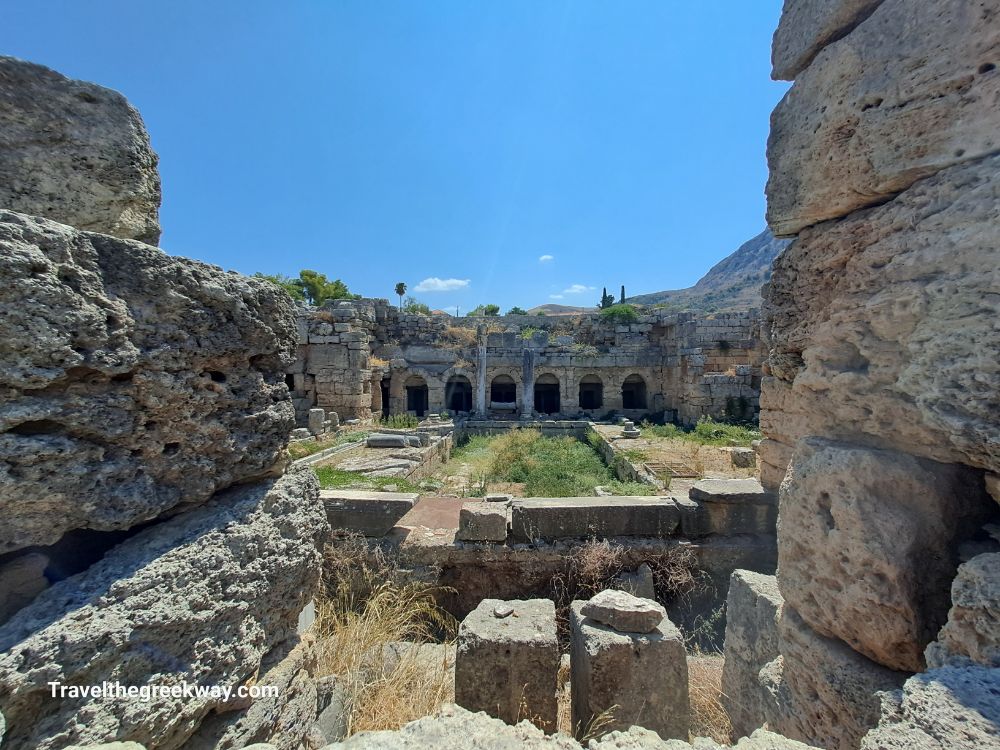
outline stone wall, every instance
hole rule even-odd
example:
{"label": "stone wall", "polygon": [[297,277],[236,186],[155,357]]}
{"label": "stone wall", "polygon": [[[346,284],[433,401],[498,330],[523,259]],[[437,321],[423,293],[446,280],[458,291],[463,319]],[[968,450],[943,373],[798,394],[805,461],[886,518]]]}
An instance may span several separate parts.
{"label": "stone wall", "polygon": [[[996,726],[1000,705],[994,686],[991,699],[969,702],[962,689],[997,684],[996,664],[979,654],[977,674],[965,680],[934,670],[909,681],[894,707],[880,706],[875,691],[899,688],[908,675],[928,668],[924,653],[950,616],[979,634],[966,642],[990,641],[1000,630],[996,588],[979,594],[970,617],[949,589],[966,550],[994,549],[997,542],[981,529],[1000,509],[986,491],[999,469],[1000,359],[998,235],[1000,120],[1000,2],[877,2],[788,0],[775,39],[775,75],[796,80],[773,114],[769,148],[768,218],[773,232],[796,239],[775,262],[764,311],[769,356],[761,393],[762,482],[780,488],[778,585],[785,600],[779,632],[780,658],[761,673],[777,700],[769,727],[825,748],[982,747],[982,737],[958,727]],[[940,716],[928,717],[928,690],[937,691]],[[944,651],[955,647],[951,621],[942,633]],[[883,727],[863,740],[881,716]]]}
{"label": "stone wall", "polygon": [[[59,748],[129,739],[156,748],[224,748],[267,739],[288,750],[299,747],[319,708],[311,674],[316,656],[312,638],[298,635],[300,616],[316,593],[328,525],[312,471],[283,472],[294,410],[284,378],[297,346],[295,310],[290,300],[272,285],[168,254],[128,237],[156,238],[155,207],[144,204],[159,181],[140,119],[119,94],[66,79],[44,68],[3,58],[0,62],[0,176],[0,543],[0,725],[5,747]],[[65,688],[114,684],[137,690],[179,690],[145,702],[129,695],[53,695],[53,682]],[[278,686],[277,697],[226,696],[223,691],[256,684]],[[35,139],[33,149],[8,144],[30,132]],[[37,133],[50,135],[54,143],[38,146]]]}
{"label": "stone wall", "polygon": [[[340,418],[368,418],[374,413],[451,413],[493,418],[530,418],[539,414],[564,418],[600,418],[613,414],[639,419],[651,414],[691,425],[703,416],[753,420],[757,415],[762,353],[757,313],[728,313],[705,319],[689,313],[648,312],[629,325],[609,324],[596,315],[563,318],[516,316],[489,319],[418,315],[400,312],[384,300],[339,301],[321,310],[301,310],[299,356],[289,375],[300,423],[312,406],[339,412]],[[547,404],[539,391],[547,383],[558,390],[558,405]],[[502,382],[508,385],[506,394],[493,386]]]}

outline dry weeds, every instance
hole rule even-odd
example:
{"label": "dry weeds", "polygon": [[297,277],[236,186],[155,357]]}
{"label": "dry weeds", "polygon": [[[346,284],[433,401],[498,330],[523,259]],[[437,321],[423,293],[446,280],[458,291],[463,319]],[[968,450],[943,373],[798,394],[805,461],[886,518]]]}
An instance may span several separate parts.
{"label": "dry weeds", "polygon": [[689,688],[691,711],[691,735],[711,738],[718,743],[725,745],[730,742],[732,727],[727,713],[721,702],[722,692],[722,673],[724,660],[722,654],[695,652],[688,656]]}

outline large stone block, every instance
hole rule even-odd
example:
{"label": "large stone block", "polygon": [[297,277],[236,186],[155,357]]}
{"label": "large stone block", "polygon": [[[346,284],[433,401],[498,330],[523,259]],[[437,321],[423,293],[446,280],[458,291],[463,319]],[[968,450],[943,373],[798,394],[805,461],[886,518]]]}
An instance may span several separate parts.
{"label": "large stone block", "polygon": [[759,681],[760,669],[779,656],[778,623],[783,602],[775,577],[744,570],[737,570],[731,575],[726,607],[725,655],[722,679],[722,701],[732,723],[734,737],[749,735],[767,721],[766,710],[767,696]]}
{"label": "large stone block", "polygon": [[322,562],[321,550],[329,530],[319,499],[315,475],[303,468],[277,479],[227,490],[203,506],[146,529],[109,551],[102,559],[82,573],[55,584],[0,628],[0,707],[10,725],[5,745],[57,750],[69,744],[129,739],[167,750],[181,747],[209,715],[248,708],[219,696],[163,697],[145,703],[132,698],[72,697],[51,699],[51,680],[66,685],[101,685],[105,680],[135,686],[190,684],[234,689],[257,678],[260,667],[274,647],[294,637],[299,613],[314,595]]}
{"label": "large stone block", "polygon": [[976,664],[1000,669],[1000,553],[980,554],[960,566],[951,587],[951,606],[947,622],[925,652],[928,666],[932,668],[953,664],[962,665]]}
{"label": "large stone block", "polygon": [[952,551],[957,541],[977,527],[978,514],[986,503],[976,474],[959,466],[938,464],[891,451],[880,451],[813,438],[800,442],[782,487],[778,535],[780,589],[785,598],[814,630],[826,636],[839,638],[883,666],[916,672],[924,667],[923,650],[946,620],[949,602],[948,589],[957,567]]}
{"label": "large stone block", "polygon": [[707,533],[727,535],[774,533],[777,519],[777,498],[775,494],[764,489],[756,479],[709,479],[696,482],[689,492],[689,498],[699,503],[702,512],[707,520]]}
{"label": "large stone block", "polygon": [[155,248],[103,235],[84,233],[51,221],[0,210],[0,402],[0,553],[32,544],[51,544],[70,528],[125,529],[181,506],[194,506],[231,484],[271,475],[284,464],[283,451],[295,421],[284,372],[295,343],[293,303],[275,285],[167,254]]}
{"label": "large stone block", "polygon": [[[772,116],[769,143],[768,222],[775,235],[790,235],[816,223],[884,202],[920,179],[952,165],[990,154],[1000,148],[996,111],[1000,95],[1000,73],[995,68],[1000,49],[996,31],[1000,0],[982,0],[973,4],[962,0],[884,0],[874,12],[843,39],[828,45],[799,76]],[[835,0],[826,6],[842,5]]]}
{"label": "large stone block", "polygon": [[675,502],[669,497],[583,497],[579,498],[537,498],[513,500],[511,522],[513,536],[517,541],[528,542],[539,539],[627,536],[658,537],[670,536],[677,531],[680,520],[680,512]]}
{"label": "large stone block", "polygon": [[473,502],[464,504],[460,511],[459,526],[455,539],[461,541],[503,543],[507,540],[508,520],[508,511],[506,503],[488,502]]}
{"label": "large stone block", "polygon": [[157,158],[150,145],[148,133],[138,112],[118,92],[90,83],[69,79],[43,66],[0,55],[0,208],[41,216],[85,230],[157,245],[160,234],[158,216],[161,194]]}
{"label": "large stone block", "polygon": [[944,462],[958,462],[984,468],[1000,466],[1000,360],[992,354],[1000,349],[1000,297],[1000,267],[995,260],[1000,234],[996,213],[1000,184],[999,156],[946,170],[916,184],[890,202],[839,221],[805,231],[776,261],[766,304],[771,344],[770,369],[776,377],[763,382],[761,426],[767,436],[789,445],[811,434],[905,451]]}
{"label": "large stone block", "polygon": [[785,0],[779,25],[774,35],[772,50],[772,77],[776,80],[793,80],[816,56],[824,47],[849,33],[878,7],[884,0]]}
{"label": "large stone block", "polygon": [[864,734],[879,722],[881,701],[878,693],[898,689],[909,675],[905,673],[892,671],[870,661],[836,639],[826,638],[816,633],[786,603],[779,621],[780,668],[776,675],[771,669],[773,662],[761,670],[761,681],[777,678],[776,700],[767,706],[768,728],[790,738],[831,750],[856,750]]}
{"label": "large stone block", "polygon": [[933,670],[911,677],[900,690],[887,694],[884,698],[881,720],[878,727],[867,734],[861,742],[861,750],[981,750],[1000,747],[1000,670],[977,667],[961,668],[953,667]]}
{"label": "large stone block", "polygon": [[472,711],[483,711],[510,724],[515,724],[526,719],[547,732],[555,732],[557,713],[557,675],[560,659],[556,631],[555,608],[552,601],[543,599],[508,601],[485,599],[465,619],[459,628],[455,678],[455,702]]}
{"label": "large stone block", "polygon": [[319,493],[332,529],[358,532],[369,537],[381,537],[386,535],[413,506],[419,498],[418,493],[405,493],[345,490],[323,490]]}
{"label": "large stone block", "polygon": [[594,718],[602,716],[601,734],[635,725],[654,731],[663,739],[687,739],[690,721],[686,651],[681,633],[666,617],[649,633],[620,632],[583,615],[587,602],[575,601],[570,608],[572,721],[574,730],[580,737],[591,732]]}

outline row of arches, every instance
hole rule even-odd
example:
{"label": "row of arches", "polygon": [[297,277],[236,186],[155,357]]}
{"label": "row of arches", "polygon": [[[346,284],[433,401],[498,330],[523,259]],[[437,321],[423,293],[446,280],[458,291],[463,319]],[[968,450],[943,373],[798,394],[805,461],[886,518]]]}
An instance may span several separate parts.
{"label": "row of arches", "polygon": [[[563,396],[560,381],[554,374],[545,373],[538,376],[534,384],[533,399],[535,411],[542,414],[557,414],[562,410]],[[489,410],[515,412],[518,407],[517,391],[518,383],[509,374],[499,374],[490,381],[487,393]],[[444,392],[444,408],[454,412],[472,412],[474,403],[473,385],[466,375],[452,375],[446,382]],[[605,405],[604,383],[598,375],[588,374],[578,381],[577,405],[580,410],[590,412],[602,409]],[[418,375],[409,375],[404,384],[406,410],[422,417],[429,411],[429,390],[426,380]],[[640,375],[634,374],[624,379],[621,386],[621,408],[628,410],[647,409],[647,390],[645,381]]]}

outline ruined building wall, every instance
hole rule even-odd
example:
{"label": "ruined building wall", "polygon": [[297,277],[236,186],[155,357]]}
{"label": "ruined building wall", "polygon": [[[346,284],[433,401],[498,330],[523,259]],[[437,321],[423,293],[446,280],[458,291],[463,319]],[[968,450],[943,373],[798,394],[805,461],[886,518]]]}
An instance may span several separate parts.
{"label": "ruined building wall", "polygon": [[[597,418],[614,413],[636,418],[659,414],[691,425],[703,416],[753,419],[757,412],[762,353],[757,312],[723,314],[712,318],[654,311],[629,324],[610,324],[593,315],[565,318],[518,316],[488,319],[417,315],[399,311],[384,300],[337,301],[320,310],[302,309],[299,320],[300,342],[297,359],[288,376],[300,422],[312,406],[338,412],[342,419],[371,417],[372,413],[452,412],[505,417],[525,417],[536,414]],[[539,392],[558,390],[558,405]]]}
{"label": "ruined building wall", "polygon": [[[796,238],[776,261],[764,310],[769,358],[761,396],[763,482],[780,490],[778,586],[785,601],[778,629],[780,656],[759,674],[774,701],[764,718],[774,730],[827,748],[986,747],[998,741],[982,717],[1000,714],[998,555],[974,555],[1000,548],[981,527],[998,516],[997,473],[1000,469],[1000,255],[1000,2],[893,0],[875,2],[787,0],[774,47],[775,71],[795,82],[773,114],[769,147],[768,219],[775,234]],[[880,728],[862,738],[880,719],[879,690],[899,688],[910,675],[928,669],[891,698]]]}

